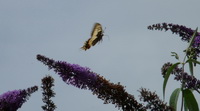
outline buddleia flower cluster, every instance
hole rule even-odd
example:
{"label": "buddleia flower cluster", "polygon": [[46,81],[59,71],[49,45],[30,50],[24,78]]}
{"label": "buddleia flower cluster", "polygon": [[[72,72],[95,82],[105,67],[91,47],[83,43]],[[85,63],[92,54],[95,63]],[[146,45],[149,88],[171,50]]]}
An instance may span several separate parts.
{"label": "buddleia flower cluster", "polygon": [[[122,108],[123,111],[146,111],[148,108],[142,104],[137,101],[134,97],[134,96],[126,92],[124,86],[120,85],[120,83],[115,84],[110,82],[100,75],[93,72],[88,68],[87,67],[83,67],[77,64],[72,64],[65,62],[59,61],[55,61],[52,59],[50,59],[42,55],[37,55],[37,59],[43,63],[48,66],[49,69],[53,69],[62,79],[65,83],[72,85],[81,89],[87,89],[92,91],[95,96],[96,94],[98,98],[104,100],[104,102],[105,104],[110,103],[115,104],[116,107],[121,108]],[[169,107],[165,104],[162,105],[163,108],[161,109],[169,109]],[[149,99],[145,99],[146,102],[146,100],[150,101],[154,101],[155,98],[147,98]],[[158,99],[158,97],[153,94],[154,97],[156,97],[156,100],[162,101]],[[146,92],[146,94],[150,94],[151,96],[151,93],[150,92]],[[157,108],[156,105],[155,108]]]}
{"label": "buddleia flower cluster", "polygon": [[[193,90],[198,91],[196,92],[200,93],[199,88],[200,90],[200,80],[197,79],[194,75],[194,66],[196,66],[196,64],[200,64],[200,62],[196,60],[199,56],[200,52],[200,34],[197,27],[195,31],[192,29],[182,25],[167,23],[157,23],[159,24],[155,24],[148,26],[148,29],[153,30],[159,30],[170,31],[174,34],[178,34],[181,38],[182,41],[188,42],[188,47],[182,52],[186,52],[182,62],[180,61],[179,56],[176,52],[172,52],[172,56],[173,56],[179,61],[173,64],[169,62],[164,64],[161,70],[164,79],[163,86],[163,97],[165,97],[165,93],[166,85],[170,76],[171,75],[175,75],[174,79],[181,82],[181,86],[180,88],[176,88],[172,93],[170,97],[170,106],[172,106],[176,111],[177,107],[177,102],[180,92],[182,92],[181,109],[181,111],[183,111],[183,106],[186,110],[190,110],[199,111],[198,104],[196,99],[193,93]],[[184,71],[186,63],[187,64],[189,64],[189,70],[191,75]]]}
{"label": "buddleia flower cluster", "polygon": [[52,88],[54,85],[54,80],[51,76],[47,76],[43,78],[42,81],[42,86],[41,86],[43,93],[42,91],[43,97],[42,99],[45,104],[46,105],[42,106],[42,109],[45,111],[54,111],[56,109],[56,105],[54,103],[51,99],[53,97],[55,97],[55,93]]}
{"label": "buddleia flower cluster", "polygon": [[147,103],[145,107],[147,108],[145,109],[148,109],[152,111],[173,111],[175,110],[171,107],[166,104],[168,103],[166,103],[161,100],[160,99],[156,93],[154,92],[152,92],[145,88],[141,88],[139,91],[141,95],[140,96],[140,100],[144,102],[148,102]]}
{"label": "buddleia flower cluster", "polygon": [[[178,34],[181,38],[181,40],[188,42],[189,42],[191,38],[195,31],[196,30],[190,29],[192,28],[188,28],[185,26],[176,24],[168,23],[170,24],[166,23],[157,23],[159,24],[155,24],[148,26],[149,31],[150,30],[158,30],[162,31],[162,30],[166,31],[170,31],[174,34]],[[192,49],[191,47],[190,51],[186,52],[189,53],[186,55],[193,55],[193,57],[192,58],[196,60],[200,53],[200,33],[198,32],[197,32],[194,42],[192,45]]]}
{"label": "buddleia flower cluster", "polygon": [[[198,91],[196,92],[200,93],[199,88],[200,90],[200,80],[199,80],[194,76],[190,75],[186,72],[183,72],[183,69],[178,67],[179,66],[177,66],[173,69],[172,74],[175,75],[174,79],[181,82],[182,84],[184,81],[185,86],[184,84],[184,88],[192,89]],[[168,62],[169,63],[165,63],[162,67],[161,70],[163,77],[164,77],[168,69],[168,68],[172,66],[172,63]]]}
{"label": "buddleia flower cluster", "polygon": [[33,93],[38,90],[38,87],[36,86],[34,86],[27,89],[19,90],[17,90],[9,91],[1,95],[0,96],[0,111],[17,111],[20,107],[21,109],[22,104],[26,102],[32,93]]}

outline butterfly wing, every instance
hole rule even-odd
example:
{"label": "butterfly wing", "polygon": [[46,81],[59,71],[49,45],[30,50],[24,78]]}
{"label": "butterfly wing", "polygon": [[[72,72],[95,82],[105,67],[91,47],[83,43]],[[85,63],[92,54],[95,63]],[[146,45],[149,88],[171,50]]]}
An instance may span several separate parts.
{"label": "butterfly wing", "polygon": [[95,23],[93,29],[91,33],[91,38],[90,38],[87,40],[82,48],[83,50],[87,50],[88,49],[92,46],[94,46],[97,42],[101,41],[103,36],[103,32],[101,24],[97,23]]}
{"label": "butterfly wing", "polygon": [[100,32],[97,33],[99,34],[97,34],[95,39],[93,40],[92,44],[93,46],[98,42],[102,41],[103,34],[101,30]]}

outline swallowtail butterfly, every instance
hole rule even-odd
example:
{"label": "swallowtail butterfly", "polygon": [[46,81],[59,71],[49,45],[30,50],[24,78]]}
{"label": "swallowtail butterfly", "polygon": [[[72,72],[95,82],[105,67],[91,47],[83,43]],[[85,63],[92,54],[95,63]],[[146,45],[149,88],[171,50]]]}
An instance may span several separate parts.
{"label": "swallowtail butterfly", "polygon": [[85,50],[85,51],[90,48],[90,47],[95,45],[96,43],[101,41],[103,36],[104,36],[101,24],[99,23],[95,23],[92,30],[91,34],[91,38],[90,38],[84,43],[83,47],[80,48],[84,50]]}

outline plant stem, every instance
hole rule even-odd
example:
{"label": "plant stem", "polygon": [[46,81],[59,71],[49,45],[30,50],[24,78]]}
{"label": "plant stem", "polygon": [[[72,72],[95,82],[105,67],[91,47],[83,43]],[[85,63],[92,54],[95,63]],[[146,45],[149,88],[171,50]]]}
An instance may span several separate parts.
{"label": "plant stem", "polygon": [[184,59],[183,60],[182,67],[183,71],[182,69],[182,75],[181,80],[182,78],[182,83],[181,88],[182,94],[181,107],[181,111],[183,111],[184,97],[184,95],[183,90],[185,89],[183,89],[185,85],[185,83],[183,77],[184,70],[185,60],[187,56],[185,55]]}

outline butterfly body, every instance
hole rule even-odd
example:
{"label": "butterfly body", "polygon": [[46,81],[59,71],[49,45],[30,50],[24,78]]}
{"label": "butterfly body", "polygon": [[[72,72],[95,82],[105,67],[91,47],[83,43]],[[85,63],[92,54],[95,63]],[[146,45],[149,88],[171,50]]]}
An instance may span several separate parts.
{"label": "butterfly body", "polygon": [[98,42],[102,41],[103,36],[104,36],[101,24],[97,23],[95,23],[93,29],[91,33],[91,38],[88,39],[85,43],[83,47],[81,47],[81,49],[86,50],[87,50],[92,46],[93,46]]}

